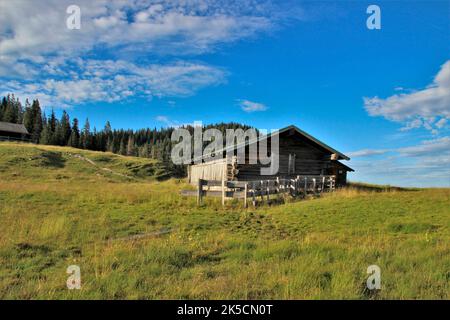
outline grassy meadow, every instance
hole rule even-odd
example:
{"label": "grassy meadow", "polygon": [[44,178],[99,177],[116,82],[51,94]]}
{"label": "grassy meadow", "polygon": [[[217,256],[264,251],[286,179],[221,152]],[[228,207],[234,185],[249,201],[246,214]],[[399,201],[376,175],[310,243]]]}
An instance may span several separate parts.
{"label": "grassy meadow", "polygon": [[[198,208],[195,198],[182,197],[178,191],[189,187],[183,179],[167,179],[164,167],[156,161],[68,148],[7,143],[0,143],[0,299],[450,299],[450,189],[427,189],[405,190],[397,188],[350,187],[315,199],[296,201],[288,199],[285,204],[244,209],[241,202],[230,201],[224,209],[218,199],[208,199]],[[374,264],[381,268],[381,290],[373,292],[366,289],[367,267]],[[73,264],[81,266],[82,290],[68,290],[66,268]]]}

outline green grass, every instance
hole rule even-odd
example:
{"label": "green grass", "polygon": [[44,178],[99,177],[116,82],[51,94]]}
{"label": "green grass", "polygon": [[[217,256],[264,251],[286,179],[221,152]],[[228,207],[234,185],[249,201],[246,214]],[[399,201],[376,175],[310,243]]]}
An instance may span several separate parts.
{"label": "green grass", "polygon": [[[163,166],[155,161],[66,148],[4,143],[0,143],[0,299],[15,299],[273,299],[450,299],[450,189],[406,189],[354,186],[316,199],[290,202],[282,205],[243,209],[242,203],[230,202],[224,209],[216,199],[206,199],[204,206],[197,207],[194,198],[181,197],[178,191],[188,187],[183,180],[160,180],[167,175]],[[373,264],[380,266],[382,289],[375,294],[365,289],[367,267]],[[82,290],[66,289],[66,268],[73,263],[81,267]],[[94,165],[75,155],[81,155],[94,161]],[[136,240],[133,235],[148,235]]]}

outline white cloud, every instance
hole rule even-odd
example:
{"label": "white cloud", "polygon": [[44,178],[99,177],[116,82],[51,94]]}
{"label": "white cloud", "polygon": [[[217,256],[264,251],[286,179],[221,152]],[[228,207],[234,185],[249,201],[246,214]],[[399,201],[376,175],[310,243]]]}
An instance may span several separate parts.
{"label": "white cloud", "polygon": [[227,73],[222,69],[199,62],[185,61],[193,56],[216,50],[222,45],[273,30],[279,21],[287,17],[282,15],[280,7],[267,0],[257,3],[251,0],[235,1],[204,0],[200,1],[170,0],[163,1],[147,0],[114,1],[102,0],[77,0],[76,4],[81,8],[81,30],[70,30],[66,28],[67,7],[75,3],[71,0],[40,0],[38,5],[34,0],[0,1],[0,92],[14,91],[34,98],[38,96],[55,106],[92,101],[117,101],[129,96],[142,95],[150,99],[155,96],[189,96],[204,87],[224,83]]}
{"label": "white cloud", "polygon": [[160,122],[167,123],[169,122],[169,118],[166,116],[159,115],[161,116],[157,116],[155,119]]}
{"label": "white cloud", "polygon": [[442,138],[430,140],[423,141],[420,145],[416,146],[406,147],[397,149],[397,152],[406,156],[412,156],[416,157],[423,156],[430,156],[444,154],[450,154],[450,137],[442,137]]}
{"label": "white cloud", "polygon": [[351,161],[350,166],[356,171],[349,176],[350,181],[360,181],[379,184],[386,184],[410,187],[450,187],[450,156],[444,155],[437,157],[427,157],[416,159],[407,159],[400,157],[392,157],[385,159],[376,159]]}
{"label": "white cloud", "polygon": [[440,153],[450,153],[450,139],[449,135],[444,137],[430,140],[424,140],[418,145],[413,146],[390,149],[364,149],[356,151],[345,153],[350,157],[354,158],[359,157],[368,157],[376,155],[381,155],[385,154],[389,152],[394,152],[398,153],[402,155],[414,157],[436,155]]}
{"label": "white cloud", "polygon": [[405,93],[396,94],[385,99],[377,97],[368,98],[364,98],[364,107],[371,116],[382,116],[389,120],[398,122],[405,123],[405,127],[401,130],[408,130],[423,127],[434,133],[445,127],[446,123],[450,118],[450,60],[442,65],[440,70],[435,77],[432,83],[424,89]]}
{"label": "white cloud", "polygon": [[[390,149],[384,149],[362,150],[350,153],[352,159],[350,166],[355,169],[355,174],[350,179],[376,183],[409,186],[445,186],[450,187],[450,135],[445,137],[422,141],[419,145]],[[373,155],[390,154],[380,158]]]}
{"label": "white cloud", "polygon": [[249,113],[252,112],[263,111],[267,110],[267,106],[261,103],[251,101],[247,100],[238,100],[239,102],[239,104],[242,110]]}
{"label": "white cloud", "polygon": [[180,123],[179,121],[170,119],[168,116],[162,115],[160,115],[156,117],[155,116],[155,120],[162,123],[167,127],[177,128],[185,126],[191,126],[195,124],[190,123]]}
{"label": "white cloud", "polygon": [[365,149],[356,151],[352,152],[349,152],[345,154],[351,158],[360,157],[364,157],[384,154],[390,151],[386,149]]}
{"label": "white cloud", "polygon": [[4,95],[12,91],[19,97],[24,98],[28,97],[39,98],[43,106],[52,107],[66,107],[76,104],[101,101],[112,102],[123,100],[130,96],[149,98],[153,97],[188,96],[193,94],[198,90],[204,87],[219,84],[225,81],[226,71],[206,65],[183,62],[163,65],[155,64],[147,66],[138,66],[129,62],[108,60],[104,61],[96,60],[85,60],[78,59],[66,62],[78,70],[70,77],[70,68],[56,65],[49,67],[52,73],[57,75],[64,70],[68,76],[57,80],[51,77],[46,78],[43,74],[43,79],[28,82],[12,80],[2,84],[0,93]]}
{"label": "white cloud", "polygon": [[151,52],[160,51],[176,55],[198,53],[213,50],[217,45],[238,40],[272,28],[274,24],[271,13],[268,9],[262,10],[264,6],[248,1],[237,2],[232,5],[226,5],[219,1],[149,1],[136,0],[132,1],[80,0],[75,2],[81,9],[81,30],[67,30],[66,25],[66,8],[74,2],[70,0],[40,0],[38,5],[32,0],[21,1],[0,1],[0,8],[0,56],[15,57],[19,59],[26,59],[53,54],[65,56],[92,50],[97,46],[122,50],[126,47],[130,47],[135,51]]}

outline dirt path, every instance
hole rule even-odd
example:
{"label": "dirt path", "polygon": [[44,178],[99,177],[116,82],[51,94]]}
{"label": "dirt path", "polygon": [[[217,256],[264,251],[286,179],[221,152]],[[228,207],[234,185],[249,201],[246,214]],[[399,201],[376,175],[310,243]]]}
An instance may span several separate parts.
{"label": "dirt path", "polygon": [[105,171],[111,174],[119,176],[133,180],[137,180],[135,178],[121,173],[116,172],[111,169],[103,167],[101,167],[98,165],[92,160],[86,157],[79,154],[68,154],[74,157],[87,162],[101,170]]}

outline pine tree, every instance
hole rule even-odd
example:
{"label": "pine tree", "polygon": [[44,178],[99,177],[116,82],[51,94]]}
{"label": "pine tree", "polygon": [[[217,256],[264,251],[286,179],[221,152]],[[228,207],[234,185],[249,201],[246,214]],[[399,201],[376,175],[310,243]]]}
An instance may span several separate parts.
{"label": "pine tree", "polygon": [[109,121],[107,121],[105,125],[104,130],[103,130],[105,134],[109,136],[110,135],[112,134],[112,130],[111,125]]}
{"label": "pine tree", "polygon": [[6,120],[2,120],[4,119],[4,115],[6,110],[7,102],[6,97],[3,97],[2,101],[0,105],[0,121],[4,121]]}
{"label": "pine tree", "polygon": [[94,127],[92,135],[91,133],[90,150],[99,150],[98,140],[98,136],[96,128]]}
{"label": "pine tree", "polygon": [[48,122],[50,127],[50,131],[54,132],[56,131],[57,121],[53,108]]}
{"label": "pine tree", "polygon": [[48,120],[48,129],[47,127],[48,132],[47,133],[49,144],[56,144],[57,142],[56,135],[56,131],[58,123],[56,116],[53,109],[52,110],[51,114]]}
{"label": "pine tree", "polygon": [[141,157],[148,158],[150,155],[150,150],[149,145],[150,144],[146,143],[139,149],[139,157]]}
{"label": "pine tree", "polygon": [[123,136],[121,140],[120,139],[120,144],[118,153],[122,155],[126,155],[126,150],[124,138]]}
{"label": "pine tree", "polygon": [[90,149],[92,145],[91,143],[91,139],[90,124],[88,119],[86,119],[85,126],[84,124],[83,131],[81,137],[81,142],[82,148],[86,149]]}
{"label": "pine tree", "polygon": [[104,151],[114,152],[114,141],[113,134],[110,122],[108,121],[107,121],[103,130],[103,134],[101,135],[101,139],[100,143],[102,147],[101,150]]}
{"label": "pine tree", "polygon": [[63,111],[63,112],[60,123],[61,127],[61,139],[60,144],[64,146],[67,145],[71,134],[70,118],[66,111]]}
{"label": "pine tree", "polygon": [[78,119],[76,118],[73,119],[71,134],[69,138],[68,145],[75,148],[79,148],[80,140],[80,135],[78,125]]}
{"label": "pine tree", "polygon": [[8,95],[6,101],[6,105],[5,110],[3,116],[3,121],[13,123],[17,123],[18,117],[18,111],[16,107],[14,95],[10,96],[11,95]]}
{"label": "pine tree", "polygon": [[129,156],[136,156],[136,151],[134,141],[134,139],[132,135],[130,135],[128,139],[127,148],[127,152],[125,153]]}
{"label": "pine tree", "polygon": [[23,119],[23,123],[28,132],[31,133],[33,132],[34,122],[34,117],[31,106],[28,99],[26,99],[25,106],[24,116]]}
{"label": "pine tree", "polygon": [[17,115],[16,123],[21,124],[23,123],[23,110],[22,105],[18,98],[17,98],[14,103],[15,104],[15,108]]}
{"label": "pine tree", "polygon": [[115,142],[114,137],[112,137],[108,136],[106,146],[106,151],[110,152],[114,152],[115,150]]}
{"label": "pine tree", "polygon": [[53,136],[53,140],[52,144],[58,145],[62,146],[65,145],[64,140],[64,134],[61,122],[58,121],[56,125],[56,129],[54,134]]}
{"label": "pine tree", "polygon": [[33,143],[38,143],[43,129],[43,125],[42,114],[39,102],[38,100],[34,100],[31,107],[31,113],[33,118],[33,122],[32,131],[28,131],[31,133]]}
{"label": "pine tree", "polygon": [[39,139],[39,143],[47,145],[52,144],[52,138],[51,129],[49,124],[47,124],[44,126]]}

